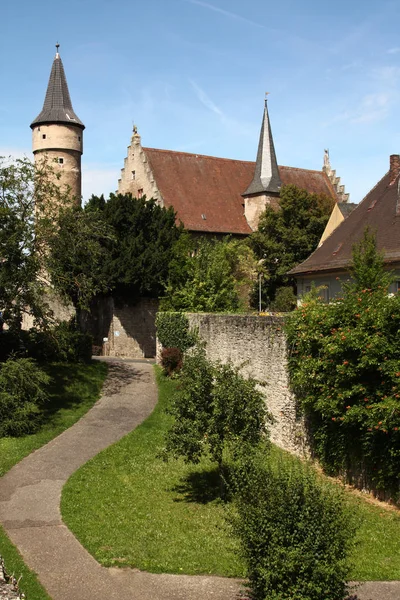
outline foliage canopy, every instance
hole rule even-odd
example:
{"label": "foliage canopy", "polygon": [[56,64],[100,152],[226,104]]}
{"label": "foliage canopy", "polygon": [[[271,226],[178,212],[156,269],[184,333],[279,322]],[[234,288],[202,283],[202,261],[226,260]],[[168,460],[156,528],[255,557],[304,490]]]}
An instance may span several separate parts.
{"label": "foliage canopy", "polygon": [[221,240],[197,239],[184,235],[175,249],[165,294],[161,302],[161,309],[167,311],[210,312],[236,312],[248,308],[250,292],[254,278],[256,263],[253,253],[246,241],[234,240],[228,237]]}
{"label": "foliage canopy", "polygon": [[26,158],[13,160],[0,157],[0,291],[2,318],[11,329],[20,330],[24,313],[30,314],[39,325],[44,326],[51,320],[51,314],[45,300],[43,276],[45,272],[47,243],[55,224],[56,214],[60,208],[69,202],[68,190],[64,190],[57,185],[57,178],[51,166],[43,162],[35,165]]}
{"label": "foliage canopy", "polygon": [[377,254],[373,235],[367,231],[359,245],[354,248],[353,271],[353,282],[345,285],[342,297],[329,304],[323,304],[315,291],[305,297],[302,306],[289,317],[287,323],[288,342],[291,349],[289,363],[291,382],[301,406],[309,418],[315,453],[329,473],[352,473],[373,488],[398,492],[400,475],[400,295],[388,295],[389,275],[383,270],[381,257]]}
{"label": "foliage canopy", "polygon": [[80,308],[88,308],[92,299],[99,293],[112,293],[116,296],[131,299],[140,296],[159,297],[167,279],[174,246],[181,236],[182,228],[175,225],[175,214],[172,208],[166,209],[161,207],[153,200],[146,201],[145,197],[137,199],[129,195],[111,194],[107,201],[102,197],[92,197],[84,208],[74,208],[63,212],[60,217],[58,231],[52,240],[50,261],[52,277],[56,288]]}
{"label": "foliage canopy", "polygon": [[292,268],[307,258],[316,248],[326,225],[333,207],[333,199],[327,196],[312,194],[293,185],[288,185],[281,188],[280,197],[280,209],[276,211],[268,206],[260,219],[258,230],[250,236],[250,244],[258,259],[263,261],[264,280],[263,287],[263,297],[268,299],[268,303],[275,299],[276,288],[289,285],[294,286],[294,280],[286,273]]}

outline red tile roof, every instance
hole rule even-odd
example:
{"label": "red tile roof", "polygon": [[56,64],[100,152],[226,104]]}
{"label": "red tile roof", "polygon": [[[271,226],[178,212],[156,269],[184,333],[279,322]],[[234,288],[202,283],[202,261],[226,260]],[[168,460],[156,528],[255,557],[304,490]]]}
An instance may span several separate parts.
{"label": "red tile roof", "polygon": [[347,270],[351,262],[353,245],[360,241],[367,226],[376,233],[377,245],[378,250],[383,252],[387,263],[400,261],[400,214],[396,213],[398,205],[398,189],[397,180],[390,185],[390,173],[387,173],[357,206],[351,213],[310,257],[289,272],[297,275],[302,274],[343,270]]}
{"label": "red tile roof", "polygon": [[[244,216],[244,200],[241,194],[247,189],[254,175],[255,162],[235,160],[152,148],[143,148],[146,155],[157,185],[166,206],[173,206],[177,214],[177,218],[182,221],[187,229],[193,231],[216,233],[250,234],[251,230]],[[311,192],[327,194],[337,200],[334,190],[326,174],[321,171],[316,171],[280,166],[280,174],[283,185],[294,184]]]}

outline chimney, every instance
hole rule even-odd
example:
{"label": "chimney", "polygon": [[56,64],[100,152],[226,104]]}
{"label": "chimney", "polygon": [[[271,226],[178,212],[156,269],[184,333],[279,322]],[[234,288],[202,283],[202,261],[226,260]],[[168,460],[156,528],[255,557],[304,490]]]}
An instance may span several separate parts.
{"label": "chimney", "polygon": [[400,155],[390,155],[390,178],[389,185],[393,185],[395,182],[400,172]]}

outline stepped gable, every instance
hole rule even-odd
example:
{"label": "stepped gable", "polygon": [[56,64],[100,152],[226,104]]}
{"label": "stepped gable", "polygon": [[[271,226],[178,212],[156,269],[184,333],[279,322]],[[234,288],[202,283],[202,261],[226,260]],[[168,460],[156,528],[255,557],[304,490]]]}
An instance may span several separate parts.
{"label": "stepped gable", "polygon": [[320,272],[347,270],[351,262],[353,245],[361,240],[366,227],[376,233],[377,249],[384,254],[385,263],[388,264],[400,261],[400,226],[399,193],[399,171],[394,177],[392,169],[386,174],[324,242],[310,257],[289,272],[291,275],[310,274]]}
{"label": "stepped gable", "polygon": [[[248,235],[252,232],[244,215],[243,190],[247,189],[253,179],[256,162],[213,157],[195,154],[150,148],[143,148],[165,207],[173,206],[177,214],[177,218],[182,221],[188,230],[209,233]],[[312,193],[325,194],[337,201],[337,195],[326,174],[321,171],[317,171],[283,166],[279,166],[279,172],[283,185],[293,184]]]}

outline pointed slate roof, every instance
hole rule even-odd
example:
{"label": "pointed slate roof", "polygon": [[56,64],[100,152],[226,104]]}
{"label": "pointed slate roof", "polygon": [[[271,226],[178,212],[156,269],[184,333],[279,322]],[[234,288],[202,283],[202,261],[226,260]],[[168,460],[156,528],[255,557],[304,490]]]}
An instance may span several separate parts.
{"label": "pointed slate roof", "polygon": [[38,125],[43,124],[66,123],[71,125],[75,125],[84,130],[85,126],[77,116],[73,109],[63,66],[62,61],[58,52],[58,44],[57,46],[57,52],[54,59],[42,111],[39,114],[30,125],[31,128]]}
{"label": "pointed slate roof", "polygon": [[277,163],[272,134],[269,118],[267,104],[267,99],[265,103],[264,113],[260,136],[254,176],[250,185],[242,195],[247,196],[269,192],[274,193],[279,193],[282,184]]}

